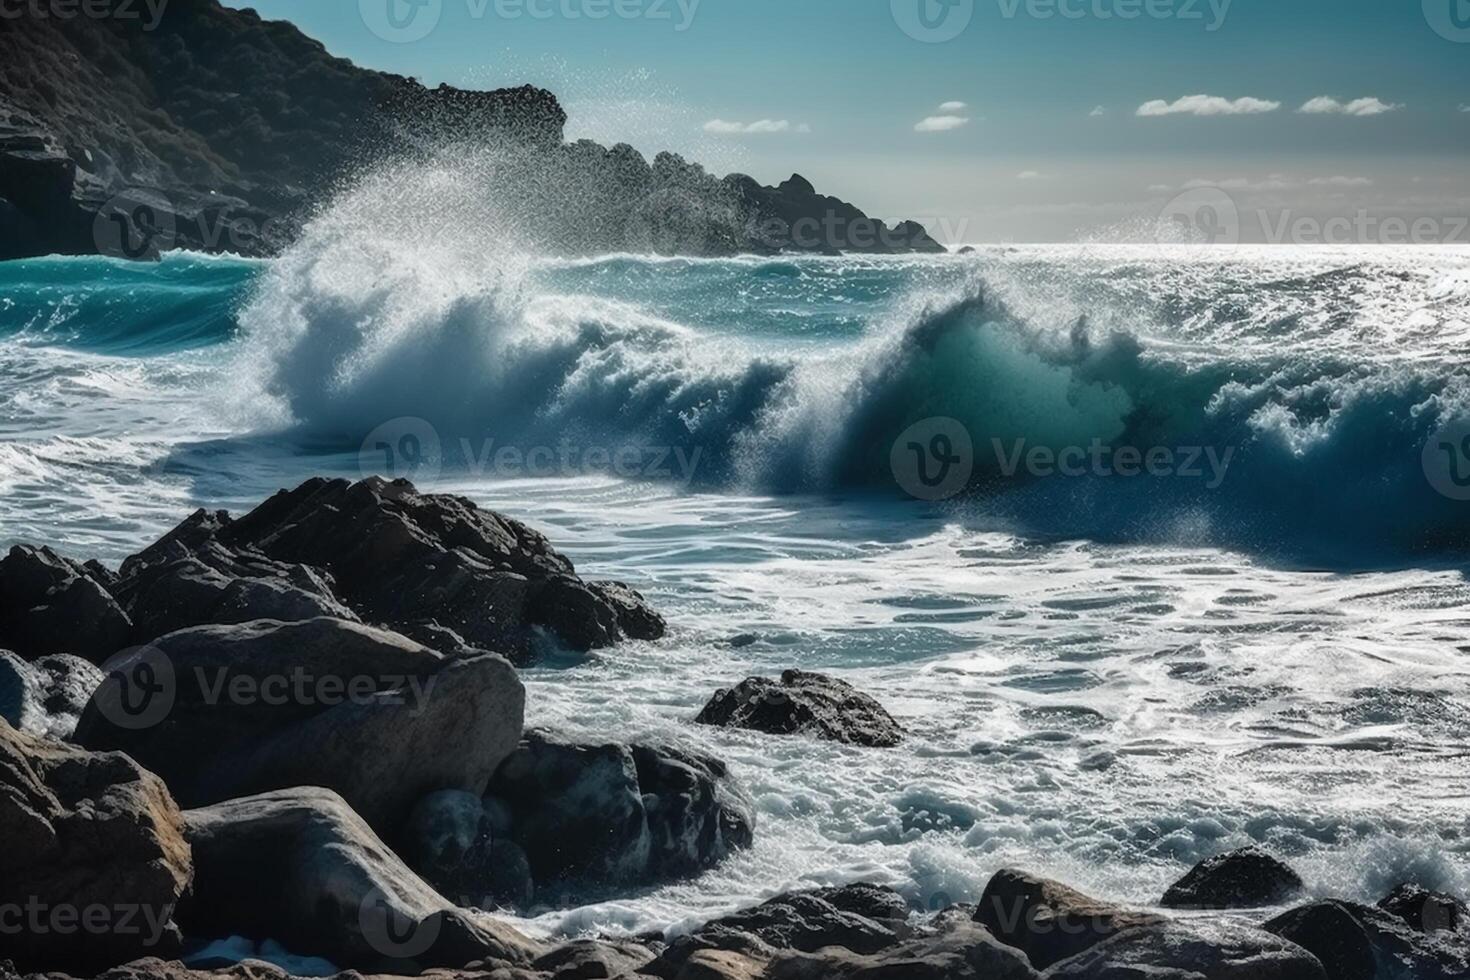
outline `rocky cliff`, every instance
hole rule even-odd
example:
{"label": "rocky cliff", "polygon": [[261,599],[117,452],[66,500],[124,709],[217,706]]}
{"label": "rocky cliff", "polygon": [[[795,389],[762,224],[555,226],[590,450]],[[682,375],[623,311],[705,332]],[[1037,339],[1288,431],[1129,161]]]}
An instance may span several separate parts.
{"label": "rocky cliff", "polygon": [[580,219],[559,244],[572,252],[631,250],[679,254],[797,251],[941,251],[920,226],[907,222],[891,228],[846,203],[822,196],[798,176],[772,189],[740,174],[720,180],[673,154],[660,154],[651,164],[632,147],[563,142],[564,112],[552,93],[531,87],[485,91],[425,87],[413,79],[367,70],[335,56],[289,23],[265,21],[252,11],[224,8],[215,0],[173,0],[155,10],[133,0],[89,0],[86,10],[65,18],[33,7],[0,22],[0,259],[45,254],[112,254],[143,259],[173,247],[264,255],[288,245],[311,210],[355,171],[381,158],[459,139],[504,145],[531,171],[560,175],[557,191],[577,203]]}

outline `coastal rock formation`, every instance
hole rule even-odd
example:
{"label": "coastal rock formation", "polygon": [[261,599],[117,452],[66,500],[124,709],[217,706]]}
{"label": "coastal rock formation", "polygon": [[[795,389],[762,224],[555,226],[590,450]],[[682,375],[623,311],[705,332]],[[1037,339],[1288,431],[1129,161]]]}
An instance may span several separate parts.
{"label": "coastal rock formation", "polygon": [[96,666],[77,657],[66,655],[47,656],[28,663],[8,651],[0,650],[0,716],[14,728],[27,734],[62,739],[70,738],[86,705],[103,680],[103,674]]}
{"label": "coastal rock formation", "polygon": [[949,921],[939,930],[869,955],[830,949],[817,954],[796,954],[779,957],[762,976],[767,980],[876,980],[880,978],[901,978],[905,980],[971,980],[976,977],[991,980],[1039,980],[1039,974],[1030,967],[1023,955],[999,942],[983,926],[957,918]]}
{"label": "coastal rock formation", "polygon": [[[0,903],[30,917],[17,932],[9,928],[0,939],[0,955],[14,960],[22,969],[95,971],[146,955],[170,957],[178,953],[181,936],[173,920],[174,907],[191,881],[193,865],[181,814],[161,781],[120,753],[99,754],[21,733],[0,720]],[[79,929],[80,923],[101,915],[108,927]]]}
{"label": "coastal rock formation", "polygon": [[1013,869],[1003,869],[991,877],[973,917],[1003,942],[1024,952],[1033,965],[1043,970],[1086,950],[1123,931],[1161,924],[1164,920],[1159,916],[1125,909],[1093,898],[1060,883]]}
{"label": "coastal rock formation", "polygon": [[458,909],[414,874],[335,793],[311,788],[281,791],[186,812],[186,833],[194,851],[197,870],[193,895],[179,910],[179,920],[192,935],[268,935],[299,954],[319,956],[345,968],[410,974],[427,967],[464,967],[473,962],[525,963],[540,951],[535,943],[491,919]]}
{"label": "coastal rock formation", "polygon": [[581,652],[607,646],[625,638],[651,640],[663,636],[664,621],[630,588],[584,582],[576,577],[572,563],[540,534],[518,521],[481,509],[462,497],[419,493],[409,482],[371,478],[352,484],[344,480],[313,479],[292,491],[283,491],[236,521],[224,517],[214,538],[228,548],[242,547],[277,561],[320,569],[329,575],[335,593],[364,620],[424,638],[451,633],[469,647],[505,653],[523,660],[533,657],[539,631],[550,631],[563,644]]}
{"label": "coastal rock formation", "polygon": [[625,744],[580,745],[543,732],[530,731],[494,775],[487,794],[487,808],[502,816],[491,833],[508,837],[526,852],[538,892],[551,884],[636,885],[692,875],[722,860],[734,849],[750,846],[755,819],[753,807],[719,761],[671,749]]}
{"label": "coastal rock formation", "polygon": [[1309,951],[1321,961],[1330,980],[1394,980],[1411,977],[1415,980],[1450,980],[1470,976],[1470,937],[1460,932],[1423,932],[1407,923],[1397,915],[1382,909],[1339,900],[1322,900],[1293,909],[1265,923],[1263,928]]}
{"label": "coastal rock formation", "polygon": [[9,649],[27,660],[51,654],[74,654],[99,664],[127,644],[132,624],[123,610],[88,568],[55,554],[49,547],[16,546],[0,562],[0,649]]}
{"label": "coastal rock formation", "polygon": [[1378,907],[1398,917],[1415,930],[1426,933],[1448,932],[1455,933],[1470,933],[1470,910],[1462,900],[1450,895],[1429,890],[1413,883],[1406,883],[1398,886],[1377,903]]}
{"label": "coastal rock formation", "polygon": [[0,260],[59,252],[150,258],[173,248],[252,255],[274,255],[295,239],[310,208],[331,196],[348,175],[385,158],[431,159],[456,143],[497,147],[499,184],[554,189],[563,216],[537,215],[545,246],[560,253],[595,254],[623,251],[710,255],[788,251],[938,252],[944,249],[913,221],[890,227],[846,203],[820,194],[798,175],[776,187],[763,187],[742,174],[719,179],[674,154],[660,153],[650,162],[626,144],[562,143],[566,114],[552,93],[528,86],[490,91],[425,87],[410,78],[363,69],[332,55],[289,23],[262,20],[253,10],[223,7],[217,0],[176,0],[155,6],[128,0],[89,0],[88,16],[7,18],[0,49]]}
{"label": "coastal rock formation", "polygon": [[893,747],[902,741],[905,731],[878,702],[845,682],[819,674],[788,669],[778,681],[760,677],[749,678],[734,687],[718,691],[695,719],[698,724],[755,730],[773,734],[801,734],[849,744],[882,747]]}
{"label": "coastal rock formation", "polygon": [[1200,863],[1165,892],[1161,903],[1164,907],[1214,909],[1255,908],[1282,904],[1300,895],[1304,883],[1295,871],[1262,849],[1252,846],[1210,858]]}
{"label": "coastal rock formation", "polygon": [[[162,776],[185,806],[202,806],[248,794],[303,785],[328,787],[341,793],[366,821],[386,831],[396,828],[426,793],[444,788],[481,792],[500,761],[517,745],[523,723],[524,689],[510,664],[495,655],[452,661],[402,636],[344,620],[319,619],[296,623],[265,622],[199,627],[167,635],[119,661],[79,723],[75,738],[86,747],[123,750]],[[157,697],[130,717],[125,706]]]}
{"label": "coastal rock formation", "polygon": [[1185,925],[1171,924],[1128,929],[1053,967],[1044,975],[1049,980],[1127,980],[1143,976],[1156,980],[1336,980],[1312,953],[1273,934],[1257,929],[1222,923]]}
{"label": "coastal rock formation", "polygon": [[398,838],[400,851],[412,868],[435,888],[460,906],[528,908],[535,892],[528,858],[516,842],[493,833],[496,817],[486,810],[482,797],[465,791],[447,790],[429,794],[416,805]]}

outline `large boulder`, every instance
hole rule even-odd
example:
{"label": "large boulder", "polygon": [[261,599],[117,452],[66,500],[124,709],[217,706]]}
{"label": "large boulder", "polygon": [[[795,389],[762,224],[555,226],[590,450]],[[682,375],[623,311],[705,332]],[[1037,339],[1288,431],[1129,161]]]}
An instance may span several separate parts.
{"label": "large boulder", "polygon": [[431,967],[460,968],[487,960],[499,965],[526,963],[542,950],[532,941],[486,916],[459,909],[411,871],[335,792],[307,787],[240,799],[185,813],[186,831],[195,856],[196,872],[193,896],[179,909],[179,920],[191,934],[270,937],[299,954],[322,957],[341,967],[406,975]]}
{"label": "large boulder", "polygon": [[1332,980],[1463,980],[1470,975],[1470,943],[1464,933],[1443,931],[1423,932],[1392,912],[1347,901],[1323,900],[1295,908],[1267,922],[1263,928],[1311,952],[1320,960]]}
{"label": "large boulder", "polygon": [[28,663],[8,651],[0,650],[0,716],[13,727],[28,734],[63,739],[70,739],[86,705],[103,680],[103,673],[91,663],[71,655],[51,655]]}
{"label": "large boulder", "polygon": [[1003,869],[991,877],[973,917],[1003,942],[1024,952],[1033,965],[1042,970],[1092,947],[1125,930],[1158,924],[1163,921],[1159,916],[1127,909],[1093,898],[1060,883],[1013,869]]}
{"label": "large boulder", "polygon": [[[446,788],[480,793],[499,764],[516,745],[523,725],[524,689],[510,664],[495,655],[452,661],[402,636],[344,620],[318,619],[295,623],[264,622],[194,628],[169,635],[119,661],[80,721],[75,738],[88,747],[124,750],[164,778],[184,806],[203,806],[247,794],[299,786],[324,786],[338,791],[371,824],[391,835],[425,794]],[[124,709],[154,691],[154,701],[132,716]]]}
{"label": "large boulder", "polygon": [[947,922],[936,934],[920,936],[874,953],[863,955],[843,948],[827,949],[815,954],[787,954],[778,958],[763,975],[764,980],[977,980],[1039,980],[1039,975],[1020,952],[1001,943],[979,924],[958,919]]}
{"label": "large boulder", "polygon": [[173,921],[174,907],[190,883],[193,866],[180,812],[161,781],[121,753],[99,754],[22,733],[0,720],[0,906],[13,907],[26,916],[20,932],[0,931],[0,957],[14,960],[22,969],[94,971],[144,956],[177,956],[182,936]]}
{"label": "large boulder", "polygon": [[1470,933],[1470,910],[1461,899],[1447,894],[1433,891],[1412,883],[1405,883],[1397,886],[1377,903],[1378,907],[1398,917],[1415,930],[1427,933],[1447,932],[1454,933]]}
{"label": "large boulder", "polygon": [[99,664],[128,643],[132,622],[104,586],[94,578],[87,567],[60,556],[50,549],[16,545],[0,563],[0,648],[9,649],[28,660],[51,654],[74,654]]}
{"label": "large boulder", "polygon": [[1137,980],[1146,976],[1150,980],[1332,980],[1317,958],[1308,951],[1273,934],[1258,929],[1225,923],[1168,924],[1126,930],[1055,966],[1045,973],[1046,980]]}
{"label": "large boulder", "polygon": [[644,884],[695,874],[752,842],[754,808],[720,761],[669,748],[618,744],[582,745],[542,732],[530,732],[499,768],[490,783],[486,804],[502,818],[497,829],[525,850],[538,889],[554,884]]}
{"label": "large boulder", "polygon": [[132,619],[134,641],[140,644],[182,629],[207,624],[234,624],[264,619],[294,622],[324,617],[357,620],[356,614],[333,595],[331,576],[309,566],[275,561],[244,545],[226,549],[214,536],[230,522],[227,513],[200,510],[143,552],[126,559],[111,590]]}
{"label": "large boulder", "polygon": [[788,669],[778,681],[754,676],[731,688],[719,690],[695,719],[696,723],[721,727],[748,729],[778,735],[799,734],[855,745],[889,747],[901,743],[905,731],[879,703],[841,680],[814,673]]}
{"label": "large boulder", "polygon": [[1256,908],[1284,904],[1300,895],[1304,886],[1298,874],[1287,865],[1260,848],[1252,846],[1213,857],[1201,862],[1165,892],[1161,904],[1168,908],[1228,909],[1236,908]]}
{"label": "large boulder", "polygon": [[418,636],[449,630],[468,645],[527,658],[533,654],[540,630],[551,630],[564,645],[582,651],[608,646],[624,638],[655,639],[663,635],[664,622],[637,593],[625,587],[581,582],[570,561],[551,546],[544,536],[517,521],[482,509],[463,497],[419,493],[409,482],[372,478],[353,484],[343,480],[313,479],[292,491],[281,492],[238,520],[224,523],[214,536],[228,548],[247,547],[274,560],[326,570],[335,584],[335,592],[365,620]]}

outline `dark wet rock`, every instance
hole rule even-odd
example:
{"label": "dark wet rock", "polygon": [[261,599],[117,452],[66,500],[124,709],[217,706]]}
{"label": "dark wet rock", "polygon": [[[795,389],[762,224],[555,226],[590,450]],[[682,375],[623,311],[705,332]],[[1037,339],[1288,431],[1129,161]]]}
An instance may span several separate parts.
{"label": "dark wet rock", "polygon": [[1203,860],[1165,892],[1161,903],[1164,907],[1213,909],[1256,908],[1284,904],[1301,894],[1304,885],[1298,874],[1283,862],[1258,847],[1251,846]]}
{"label": "dark wet rock", "polygon": [[1426,933],[1470,931],[1470,915],[1465,902],[1451,895],[1432,891],[1410,882],[1398,886],[1378,902],[1378,907],[1400,918],[1415,930]]}
{"label": "dark wet rock", "polygon": [[1345,901],[1323,900],[1295,908],[1267,922],[1263,928],[1308,950],[1320,960],[1332,980],[1461,980],[1470,975],[1470,945],[1463,934],[1442,932],[1423,933],[1390,911]]}
{"label": "dark wet rock", "polygon": [[243,517],[222,527],[216,536],[229,547],[246,546],[279,561],[321,568],[332,576],[336,593],[365,620],[423,636],[425,630],[448,630],[469,646],[530,657],[538,628],[551,629],[565,645],[583,651],[611,645],[624,638],[655,639],[663,634],[663,620],[630,588],[582,582],[571,564],[541,534],[514,520],[482,509],[462,497],[418,493],[410,483],[372,478],[352,485],[343,480],[313,479],[293,491],[283,491]]}
{"label": "dark wet rock", "polygon": [[[497,856],[489,819],[479,795],[461,790],[443,790],[429,794],[415,805],[400,836],[399,851],[414,871],[458,905],[490,907],[497,864]],[[514,901],[520,895],[513,895],[501,900]]]}
{"label": "dark wet rock", "polygon": [[[0,720],[0,905],[42,909],[52,927],[0,934],[0,953],[25,969],[98,970],[147,955],[174,956],[182,938],[173,920],[174,907],[192,879],[193,865],[180,812],[161,781],[122,754],[93,752],[24,734]],[[105,908],[110,929],[56,927],[55,913],[78,915],[92,908]]]}
{"label": "dark wet rock", "polygon": [[214,536],[231,521],[227,513],[199,510],[149,548],[125,561],[111,590],[134,621],[133,642],[144,643],[177,630],[205,624],[234,624],[266,619],[290,622],[326,617],[355,620],[359,617],[333,594],[330,576],[309,566],[275,561],[248,547],[225,548]]}
{"label": "dark wet rock", "polygon": [[1170,924],[1128,929],[1047,970],[1045,980],[1157,980],[1333,980],[1313,954],[1291,942],[1259,929],[1223,923],[1195,923],[1190,925]]}
{"label": "dark wet rock", "polygon": [[766,980],[946,980],[1038,980],[1039,976],[1021,953],[999,942],[983,927],[973,922],[955,921],[937,933],[910,940],[872,954],[864,955],[838,950],[826,950],[816,955],[802,954],[779,957],[764,975]]}
{"label": "dark wet rock", "polygon": [[267,935],[300,955],[319,956],[346,968],[407,974],[425,967],[461,968],[475,962],[525,963],[541,952],[537,944],[493,919],[457,908],[405,865],[340,797],[328,790],[304,787],[240,799],[185,813],[187,834],[194,851],[196,867],[194,894],[179,910],[179,920],[192,935]]}
{"label": "dark wet rock", "polygon": [[1042,970],[1079,953],[1125,930],[1157,924],[1163,921],[1159,916],[1127,909],[1093,898],[1060,883],[1013,869],[1003,869],[992,876],[978,905],[974,918],[1000,940],[1023,951],[1034,966]]}
{"label": "dark wet rock", "polygon": [[[194,628],[171,634],[115,663],[112,674],[84,713],[75,738],[87,747],[124,750],[162,776],[185,806],[203,806],[246,794],[305,785],[336,789],[371,824],[391,834],[425,794],[445,788],[481,793],[493,771],[518,742],[523,724],[524,689],[510,664],[495,656],[450,661],[400,635],[341,620],[319,619],[296,623],[263,622]],[[140,715],[129,716],[119,707],[153,694]]]}
{"label": "dark wet rock", "polygon": [[855,745],[890,747],[901,743],[905,731],[878,702],[845,682],[819,674],[788,669],[778,681],[760,677],[749,678],[734,687],[719,690],[694,720],[699,724],[755,730],[773,734],[800,734]]}
{"label": "dark wet rock", "polygon": [[91,577],[86,568],[47,549],[17,544],[0,563],[0,648],[8,649],[28,660],[52,654],[73,654],[98,664],[127,645],[131,631],[131,621],[103,585]]}
{"label": "dark wet rock", "polygon": [[538,958],[532,965],[533,969],[544,972],[553,980],[601,980],[605,978],[623,977],[637,972],[655,958],[653,952],[643,945],[629,941],[598,941],[580,940],[564,944]]}
{"label": "dark wet rock", "polygon": [[704,951],[720,951],[760,962],[768,961],[781,951],[815,952],[831,946],[866,955],[892,948],[900,942],[909,911],[901,897],[889,889],[865,883],[783,895],[756,906],[711,921],[689,935],[677,938],[645,972],[665,978],[680,976],[694,957]]}
{"label": "dark wet rock", "polygon": [[945,250],[917,222],[905,221],[891,227],[842,200],[819,194],[809,181],[796,173],[775,187],[762,186],[750,177],[736,174],[725,179],[725,186],[733,197],[735,210],[743,219],[748,248],[755,251],[828,254],[925,252],[942,254]]}
{"label": "dark wet rock", "polygon": [[539,893],[550,883],[643,884],[692,875],[724,859],[732,850],[750,845],[754,823],[754,809],[720,762],[669,748],[610,743],[595,745],[577,744],[543,732],[530,732],[499,768],[488,787],[487,806],[502,815],[506,835],[526,852]]}
{"label": "dark wet rock", "polygon": [[86,705],[103,680],[103,673],[90,662],[68,655],[47,656],[28,663],[8,651],[0,650],[0,716],[18,730],[28,734],[59,739],[70,739]]}

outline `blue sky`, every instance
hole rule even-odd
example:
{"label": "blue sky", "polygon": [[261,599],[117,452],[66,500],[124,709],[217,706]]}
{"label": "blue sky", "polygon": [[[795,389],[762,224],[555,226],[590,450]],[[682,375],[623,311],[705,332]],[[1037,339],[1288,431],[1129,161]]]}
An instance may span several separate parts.
{"label": "blue sky", "polygon": [[[798,170],[826,190],[885,217],[917,216],[952,241],[1050,241],[1135,236],[1140,221],[1205,185],[1223,190],[1240,214],[1243,239],[1259,239],[1273,228],[1351,216],[1359,238],[1391,237],[1384,219],[1444,221],[1438,240],[1451,237],[1453,216],[1469,214],[1470,0],[426,0],[416,13],[406,0],[228,0],[272,18],[289,18],[335,53],[367,66],[468,87],[536,83],[556,91],[570,112],[568,136],[630,142],[647,153],[675,149],[721,173],[740,169],[770,183]],[[396,4],[408,33],[395,35],[386,14]],[[936,31],[922,38],[921,5]]]}

